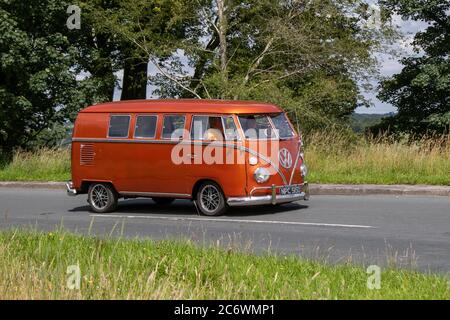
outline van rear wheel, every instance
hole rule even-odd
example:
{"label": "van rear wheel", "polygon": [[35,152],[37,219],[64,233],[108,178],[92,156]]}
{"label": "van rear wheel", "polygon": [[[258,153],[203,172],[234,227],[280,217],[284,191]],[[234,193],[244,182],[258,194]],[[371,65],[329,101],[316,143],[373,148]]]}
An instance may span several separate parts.
{"label": "van rear wheel", "polygon": [[197,194],[196,199],[199,209],[203,215],[210,216],[218,216],[224,214],[227,208],[224,195],[220,187],[216,183],[212,182],[204,182],[200,187]]}
{"label": "van rear wheel", "polygon": [[112,186],[108,184],[100,183],[95,183],[90,185],[88,192],[88,202],[90,205],[92,210],[97,213],[106,213],[114,211],[117,207],[118,203],[118,196],[116,192]]}

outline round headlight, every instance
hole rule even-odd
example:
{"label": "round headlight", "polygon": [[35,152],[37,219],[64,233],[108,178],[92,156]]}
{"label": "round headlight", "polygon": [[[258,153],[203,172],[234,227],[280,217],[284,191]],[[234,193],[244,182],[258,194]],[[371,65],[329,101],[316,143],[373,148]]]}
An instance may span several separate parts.
{"label": "round headlight", "polygon": [[308,172],[308,168],[307,168],[306,164],[303,163],[300,167],[301,174],[303,178],[307,176]]}
{"label": "round headlight", "polygon": [[270,177],[270,173],[267,169],[263,168],[257,168],[254,174],[254,179],[259,183],[263,183],[267,181]]}

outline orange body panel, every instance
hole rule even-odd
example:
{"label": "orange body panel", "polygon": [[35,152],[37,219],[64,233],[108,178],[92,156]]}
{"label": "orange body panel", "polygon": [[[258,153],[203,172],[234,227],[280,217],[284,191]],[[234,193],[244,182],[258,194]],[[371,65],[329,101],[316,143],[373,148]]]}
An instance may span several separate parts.
{"label": "orange body panel", "polygon": [[[86,193],[84,182],[111,182],[118,193],[125,196],[153,194],[171,195],[175,198],[191,198],[197,181],[212,180],[220,185],[226,197],[239,197],[269,194],[271,185],[279,186],[304,183],[299,169],[303,160],[300,156],[300,140],[297,134],[291,138],[279,141],[280,149],[285,148],[292,154],[293,162],[291,169],[286,169],[281,166],[274,168],[273,164],[278,161],[278,152],[271,154],[270,149],[272,142],[268,143],[269,148],[260,148],[252,141],[244,139],[237,116],[241,114],[275,114],[283,112],[278,106],[253,102],[201,100],[146,100],[101,104],[87,108],[80,112],[75,123],[72,145],[72,177],[73,187],[80,193]],[[223,153],[222,157],[243,157],[246,162],[239,164],[174,164],[171,157],[173,149],[180,141],[165,140],[161,138],[163,115],[181,114],[186,116],[185,129],[189,131],[193,115],[232,115],[241,134],[241,141],[225,141],[219,148]],[[137,115],[158,115],[155,139],[134,139],[135,123]],[[128,138],[108,138],[109,116],[123,114],[130,116]],[[181,143],[191,150],[189,154],[193,155],[192,162],[196,161],[196,152],[203,153],[208,146],[201,142],[192,142],[186,133]],[[254,172],[259,167],[270,168],[273,172],[267,183],[258,184],[253,177]],[[249,157],[257,157],[258,165],[249,165]]]}

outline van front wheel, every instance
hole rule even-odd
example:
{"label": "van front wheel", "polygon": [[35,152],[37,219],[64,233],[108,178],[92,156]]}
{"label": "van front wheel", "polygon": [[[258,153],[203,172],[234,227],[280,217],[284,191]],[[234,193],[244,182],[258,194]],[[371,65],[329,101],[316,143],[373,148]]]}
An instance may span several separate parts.
{"label": "van front wheel", "polygon": [[117,207],[118,203],[118,196],[116,192],[112,186],[108,184],[100,183],[95,183],[90,185],[88,192],[88,202],[90,205],[92,210],[97,213],[106,213],[114,211]]}
{"label": "van front wheel", "polygon": [[204,182],[200,187],[196,197],[197,202],[199,209],[203,215],[210,216],[218,216],[224,214],[227,208],[224,195],[220,187],[216,183],[212,182]]}

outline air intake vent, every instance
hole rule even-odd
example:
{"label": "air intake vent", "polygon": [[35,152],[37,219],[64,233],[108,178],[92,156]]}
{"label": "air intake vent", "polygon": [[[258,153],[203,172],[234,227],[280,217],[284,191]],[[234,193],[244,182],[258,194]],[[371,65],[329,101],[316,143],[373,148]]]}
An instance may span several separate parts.
{"label": "air intake vent", "polygon": [[80,164],[83,165],[93,165],[94,163],[94,158],[95,154],[94,149],[94,145],[92,144],[82,144],[80,147]]}

